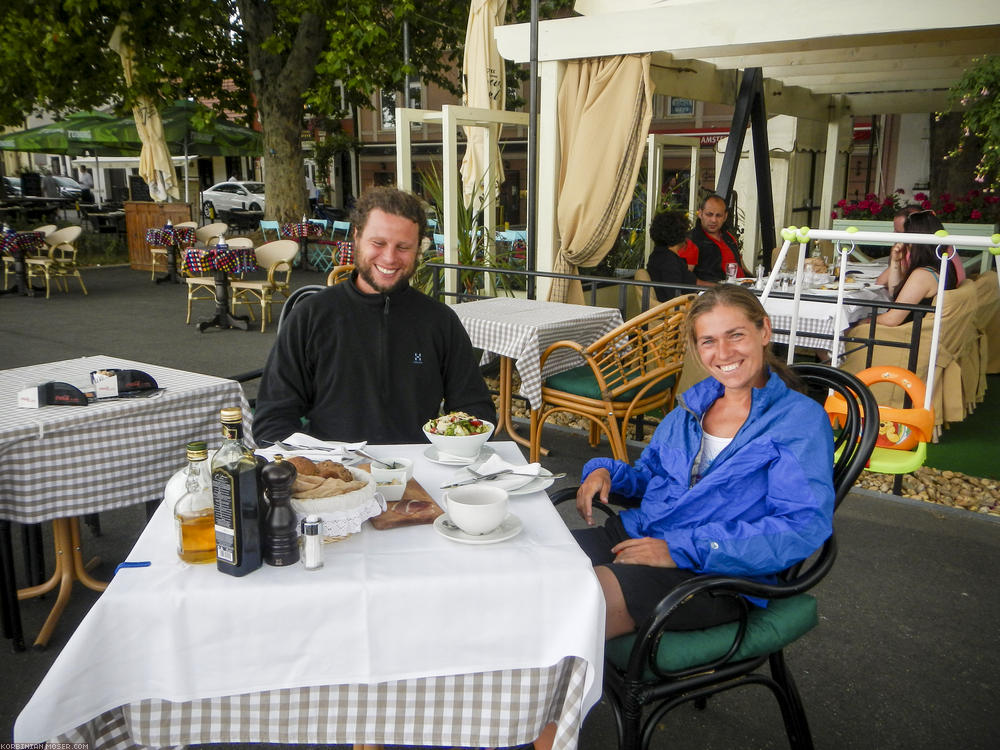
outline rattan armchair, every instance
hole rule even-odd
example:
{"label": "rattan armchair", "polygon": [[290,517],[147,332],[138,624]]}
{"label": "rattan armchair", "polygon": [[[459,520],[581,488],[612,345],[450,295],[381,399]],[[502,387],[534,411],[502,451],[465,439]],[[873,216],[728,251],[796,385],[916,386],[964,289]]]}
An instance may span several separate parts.
{"label": "rattan armchair", "polygon": [[354,271],[355,266],[353,264],[337,265],[330,271],[327,277],[327,286],[332,286],[342,282],[350,278],[351,273]]}
{"label": "rattan armchair", "polygon": [[47,255],[25,259],[26,268],[29,282],[35,276],[43,276],[46,290],[46,298],[49,298],[50,286],[53,281],[64,291],[68,291],[67,277],[77,277],[85,296],[87,292],[77,264],[77,250],[76,243],[82,231],[82,227],[74,225],[50,233],[44,238],[48,248]]}
{"label": "rattan armchair", "polygon": [[575,341],[560,341],[549,346],[541,356],[541,366],[543,373],[546,361],[557,350],[571,348],[583,357],[585,364],[548,378],[543,382],[541,407],[531,412],[530,437],[530,461],[537,461],[540,453],[541,431],[545,421],[560,411],[583,417],[590,422],[590,443],[596,446],[602,432],[608,438],[613,456],[620,460],[628,461],[625,444],[628,422],[632,417],[659,409],[672,409],[676,384],[682,368],[685,350],[684,323],[694,295],[686,295],[665,302],[631,319],[585,348]]}
{"label": "rattan armchair", "polygon": [[246,304],[251,318],[254,319],[252,308],[253,303],[259,304],[261,308],[261,332],[264,332],[267,322],[271,320],[271,304],[276,294],[286,299],[291,291],[289,285],[293,262],[300,249],[296,240],[277,240],[260,246],[255,250],[258,267],[267,269],[267,277],[263,280],[237,280],[231,282],[231,306],[235,315],[235,308],[238,303]]}

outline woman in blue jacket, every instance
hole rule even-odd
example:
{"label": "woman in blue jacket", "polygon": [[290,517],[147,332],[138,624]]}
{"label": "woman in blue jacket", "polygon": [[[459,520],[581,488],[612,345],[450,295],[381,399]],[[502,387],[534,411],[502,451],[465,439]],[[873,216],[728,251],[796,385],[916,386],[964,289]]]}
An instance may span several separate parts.
{"label": "woman in blue jacket", "polygon": [[[634,631],[652,612],[659,600],[682,580],[704,573],[729,574],[765,581],[814,552],[831,534],[834,494],[832,483],[833,443],[829,420],[820,404],[797,390],[802,382],[770,352],[771,322],[756,296],[740,286],[725,284],[709,289],[694,301],[688,319],[689,352],[694,352],[711,376],[679,395],[678,406],[662,421],[635,466],[603,457],[586,462],[576,502],[579,513],[591,527],[593,498],[607,503],[610,492],[643,499],[639,507],[624,511],[603,526],[579,530],[573,533],[593,562],[607,602],[606,638]],[[670,626],[676,629],[704,628],[739,618],[739,605],[729,597],[698,596],[677,610]]]}

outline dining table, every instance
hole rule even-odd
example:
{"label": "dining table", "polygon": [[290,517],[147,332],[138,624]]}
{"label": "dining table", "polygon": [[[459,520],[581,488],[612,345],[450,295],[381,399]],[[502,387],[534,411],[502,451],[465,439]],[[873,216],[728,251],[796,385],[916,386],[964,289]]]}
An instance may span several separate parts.
{"label": "dining table", "polygon": [[27,264],[24,260],[30,256],[42,254],[46,247],[44,233],[33,231],[19,231],[9,230],[0,232],[0,252],[12,257],[15,280],[10,288],[0,291],[0,294],[17,294],[23,296],[34,297],[36,291],[45,291],[31,286],[27,273]]}
{"label": "dining table", "polygon": [[196,234],[193,227],[176,227],[171,224],[163,227],[147,229],[145,237],[146,243],[152,247],[164,247],[167,251],[167,268],[166,273],[155,280],[157,284],[167,282],[179,284],[182,280],[178,270],[178,258],[184,249],[194,245],[196,241]]}
{"label": "dining table", "polygon": [[308,252],[310,240],[323,237],[324,229],[322,225],[307,220],[299,222],[288,222],[281,225],[280,232],[281,237],[298,241],[300,245],[300,251],[299,256],[304,270],[313,271],[328,271],[333,266],[329,260],[320,268],[309,256]]}
{"label": "dining table", "polygon": [[468,333],[473,346],[483,351],[481,364],[487,364],[499,357],[497,433],[503,430],[515,441],[527,447],[529,441],[515,431],[512,414],[513,369],[517,370],[520,380],[519,394],[528,401],[530,408],[535,409],[541,406],[542,383],[545,378],[583,364],[582,357],[569,350],[561,351],[548,358],[544,371],[540,365],[541,354],[552,343],[562,340],[573,340],[585,347],[624,323],[619,309],[509,297],[496,297],[457,304],[452,307]]}
{"label": "dining table", "polygon": [[[0,371],[0,453],[4,458],[4,469],[0,476],[0,607],[3,611],[4,636],[11,639],[16,650],[25,649],[18,600],[38,596],[58,588],[58,597],[34,644],[44,648],[77,581],[100,591],[105,585],[87,575],[80,548],[78,518],[85,515],[159,499],[165,482],[185,461],[185,445],[192,440],[206,440],[211,447],[220,444],[219,409],[229,406],[242,406],[249,421],[249,407],[237,381],[104,355],[93,355]],[[159,386],[157,391],[135,397],[102,399],[81,406],[51,405],[32,408],[18,407],[18,392],[52,380],[88,387],[92,372],[105,369],[136,369],[151,375]],[[55,572],[46,583],[17,591],[11,539],[11,523],[35,524],[52,521],[55,541]]]}
{"label": "dining table", "polygon": [[192,276],[212,275],[214,284],[215,308],[213,317],[199,322],[197,326],[200,333],[211,327],[217,327],[223,329],[235,328],[248,331],[249,320],[248,316],[236,316],[232,314],[230,304],[230,275],[236,274],[240,275],[251,272],[257,268],[254,248],[232,247],[226,243],[205,248],[190,247],[183,252],[182,265],[185,271]]}
{"label": "dining table", "polygon": [[[14,742],[88,743],[89,750],[227,743],[380,744],[479,747],[507,747],[531,742],[547,724],[554,723],[556,750],[574,750],[582,720],[601,695],[604,640],[604,599],[593,569],[543,489],[545,482],[509,496],[509,518],[521,521],[520,533],[500,535],[490,543],[471,537],[461,541],[437,523],[378,530],[367,520],[356,533],[323,545],[323,567],[308,570],[301,562],[283,567],[264,566],[241,579],[222,574],[212,564],[190,565],[177,558],[171,517],[162,505],[154,514],[123,565],[77,629],[15,721]],[[413,478],[436,504],[446,506],[444,485],[463,470],[434,461],[428,444],[366,446],[376,458],[407,458],[413,460]],[[512,465],[526,464],[520,450],[511,441],[492,441],[485,449]]]}

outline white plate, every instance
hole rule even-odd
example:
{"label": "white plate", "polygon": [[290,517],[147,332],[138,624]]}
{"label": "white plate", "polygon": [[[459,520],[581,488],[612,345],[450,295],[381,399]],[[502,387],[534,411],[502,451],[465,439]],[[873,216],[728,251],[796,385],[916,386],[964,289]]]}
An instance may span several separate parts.
{"label": "white plate", "polygon": [[433,524],[435,531],[446,538],[456,542],[468,544],[491,544],[501,542],[512,538],[521,532],[523,525],[520,519],[515,514],[508,514],[504,521],[494,530],[488,534],[478,535],[471,535],[464,532],[452,524],[446,514],[437,517]]}
{"label": "white plate", "polygon": [[[538,477],[523,477],[524,481],[520,482],[520,478],[513,477],[506,475],[499,477],[495,480],[484,480],[484,484],[495,486],[506,490],[509,495],[522,495],[544,490],[553,484],[552,472],[544,468],[540,468]],[[475,478],[464,467],[450,478],[448,482],[455,482]],[[478,470],[484,461],[471,465],[467,468]]]}
{"label": "white plate", "polygon": [[430,445],[424,450],[423,454],[426,458],[434,463],[445,465],[458,466],[465,466],[473,464],[478,461],[484,461],[490,457],[494,452],[492,448],[485,444],[479,454],[475,457],[465,459],[461,459],[454,457],[443,458],[440,454],[436,446]]}

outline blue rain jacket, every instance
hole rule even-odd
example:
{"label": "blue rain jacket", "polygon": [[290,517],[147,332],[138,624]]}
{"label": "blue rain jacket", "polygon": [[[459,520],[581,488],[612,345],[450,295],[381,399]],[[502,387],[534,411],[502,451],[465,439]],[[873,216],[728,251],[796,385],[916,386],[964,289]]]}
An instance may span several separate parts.
{"label": "blue rain jacket", "polygon": [[835,493],[832,486],[833,438],[828,417],[818,402],[788,387],[774,371],[763,388],[753,389],[750,413],[742,427],[697,483],[692,485],[692,472],[702,446],[702,417],[724,388],[714,377],[701,381],[679,397],[679,405],[662,421],[635,466],[605,458],[588,460],[583,469],[584,477],[596,468],[607,468],[612,475],[612,491],[642,499],[640,507],[621,512],[623,526],[632,538],[651,537],[664,539],[677,566],[701,573],[730,574],[764,581],[814,552],[831,535]]}

